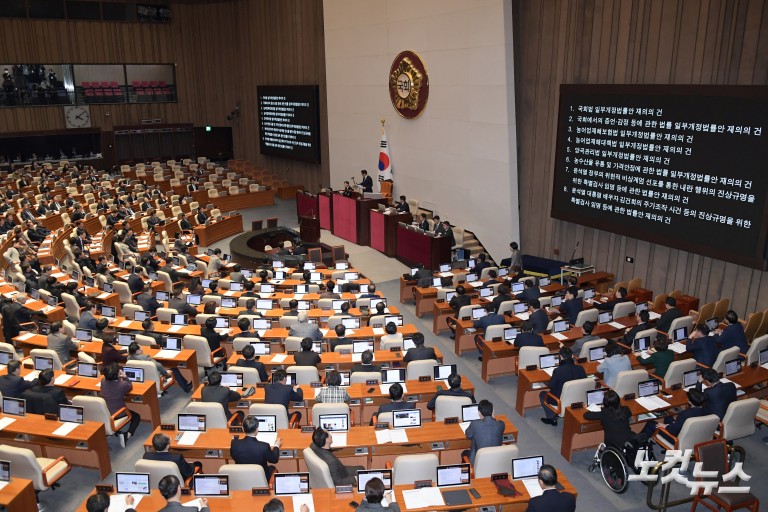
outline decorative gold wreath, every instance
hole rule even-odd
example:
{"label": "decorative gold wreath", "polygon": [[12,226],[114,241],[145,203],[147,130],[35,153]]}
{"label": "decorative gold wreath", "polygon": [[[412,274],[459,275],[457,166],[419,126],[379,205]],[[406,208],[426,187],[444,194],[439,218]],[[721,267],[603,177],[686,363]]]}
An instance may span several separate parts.
{"label": "decorative gold wreath", "polygon": [[[417,110],[419,101],[419,93],[422,86],[423,77],[421,72],[416,68],[408,57],[404,57],[400,62],[395,70],[390,74],[389,81],[389,86],[395,93],[394,101],[396,109],[404,109]],[[411,87],[409,95],[402,99],[397,93],[398,87],[398,77],[402,74],[407,75],[411,81]]]}

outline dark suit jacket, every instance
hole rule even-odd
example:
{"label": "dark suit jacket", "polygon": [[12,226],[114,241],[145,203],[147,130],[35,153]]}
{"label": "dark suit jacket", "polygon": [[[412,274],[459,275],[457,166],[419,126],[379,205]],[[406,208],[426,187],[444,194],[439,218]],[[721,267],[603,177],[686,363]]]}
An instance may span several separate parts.
{"label": "dark suit jacket", "polygon": [[714,363],[719,352],[717,345],[717,340],[712,336],[706,336],[689,340],[686,345],[686,351],[692,354],[696,361],[704,365],[711,367]]}
{"label": "dark suit jacket", "polygon": [[675,419],[666,424],[666,429],[675,436],[678,436],[685,422],[688,418],[704,416],[705,414],[703,407],[690,407],[683,410],[677,415]]}
{"label": "dark suit jacket", "polygon": [[530,314],[529,320],[533,327],[533,331],[536,335],[546,331],[549,322],[549,318],[545,310],[539,309]]}
{"label": "dark suit jacket", "polygon": [[328,465],[334,485],[346,485],[355,484],[356,474],[358,470],[365,469],[361,466],[345,466],[331,451],[317,447],[313,442],[310,449]]}
{"label": "dark suit jacket", "polygon": [[734,346],[739,346],[740,352],[746,354],[748,348],[746,336],[743,328],[741,324],[737,322],[737,323],[729,325],[724,329],[718,338],[720,345],[720,350],[725,350]]}
{"label": "dark suit jacket", "polygon": [[632,343],[637,333],[641,332],[641,331],[650,329],[649,324],[645,323],[640,323],[634,327],[624,335],[624,342],[630,344]]}
{"label": "dark suit jacket", "polygon": [[155,298],[152,294],[144,292],[140,294],[136,299],[138,305],[139,305],[146,311],[148,311],[154,316],[157,310],[161,305]]}
{"label": "dark suit jacket", "polygon": [[188,478],[194,473],[194,467],[186,461],[183,455],[179,453],[163,452],[145,452],[142,458],[148,460],[172,462],[178,466],[182,478],[186,480]]}
{"label": "dark suit jacket", "polygon": [[567,300],[562,302],[559,308],[560,312],[564,318],[568,320],[571,325],[575,324],[579,313],[583,310],[583,301],[581,297],[577,297],[573,299]]}
{"label": "dark suit jacket", "polygon": [[434,396],[430,400],[427,405],[428,410],[434,410],[436,405],[436,401],[438,397],[442,396],[469,397],[473,403],[475,403],[475,399],[474,395],[470,392],[460,388],[458,389],[446,389],[438,390]]}
{"label": "dark suit jacket", "polygon": [[197,310],[191,305],[187,304],[185,300],[176,298],[169,298],[169,307],[178,311],[179,314],[187,314],[191,317],[197,314]]}
{"label": "dark suit jacket", "polygon": [[232,414],[229,410],[228,403],[239,400],[241,397],[240,393],[233,391],[226,387],[220,385],[216,386],[207,385],[202,388],[201,395],[202,402],[215,402],[221,404],[228,420],[231,418]]}
{"label": "dark suit jacket", "polygon": [[437,359],[436,353],[432,347],[427,347],[423,346],[419,347],[410,348],[403,357],[403,361],[406,363],[413,361],[420,360]]}
{"label": "dark suit jacket", "polygon": [[676,308],[671,308],[663,313],[657,321],[656,324],[656,330],[663,332],[668,333],[670,328],[673,321],[674,320],[683,316],[682,312]]}
{"label": "dark suit jacket", "polygon": [[297,366],[316,366],[321,363],[321,359],[320,355],[314,352],[310,351],[302,351],[304,350],[294,353],[294,361]]}
{"label": "dark suit jacket", "polygon": [[630,442],[635,437],[630,427],[630,422],[632,415],[630,409],[625,406],[621,406],[618,417],[614,416],[613,413],[602,410],[598,412],[587,411],[584,415],[585,419],[592,420],[599,420],[605,432],[604,437],[606,444],[616,447],[622,448],[626,442]]}
{"label": "dark suit jacket", "polygon": [[268,383],[265,387],[265,403],[270,404],[281,404],[288,410],[291,402],[302,401],[303,399],[303,390],[299,387],[295,392],[291,386],[278,383]]}
{"label": "dark suit jacket", "polygon": [[704,415],[715,414],[722,420],[730,403],[736,400],[737,396],[737,391],[735,386],[732,382],[725,383],[719,382],[703,391],[705,400],[703,407]]}
{"label": "dark suit jacket", "polygon": [[274,463],[278,462],[280,455],[278,447],[272,447],[267,443],[260,441],[255,437],[251,436],[247,436],[242,439],[233,439],[231,442],[230,452],[232,458],[236,464],[259,464],[263,469],[268,478],[270,474],[268,463]]}
{"label": "dark suit jacket", "polygon": [[57,404],[69,404],[69,401],[66,396],[62,388],[55,386],[43,386],[38,383],[30,389],[37,393],[45,394],[51,396],[55,400]]}
{"label": "dark suit jacket", "polygon": [[538,287],[535,286],[531,287],[527,287],[521,292],[515,295],[515,299],[525,302],[536,299],[540,298],[540,291]]}
{"label": "dark suit jacket", "polygon": [[380,372],[381,370],[380,366],[373,364],[367,365],[360,363],[358,363],[351,368],[351,374],[357,372]]}
{"label": "dark suit jacket", "polygon": [[463,295],[456,294],[450,299],[449,306],[454,310],[457,315],[461,307],[465,306],[470,305],[471,301],[471,297],[465,294]]}
{"label": "dark suit jacket", "polygon": [[142,291],[144,287],[144,283],[141,277],[137,274],[131,273],[127,280],[127,283],[133,295]]}
{"label": "dark suit jacket", "polygon": [[263,363],[254,360],[248,361],[241,358],[236,362],[235,366],[240,367],[244,367],[256,369],[259,373],[260,381],[263,382],[267,382],[268,376],[266,369]]}
{"label": "dark suit jacket", "polygon": [[527,333],[523,332],[518,334],[514,342],[515,347],[521,348],[528,346],[537,347],[541,347],[545,346],[543,340],[543,339],[540,335],[532,333]]}
{"label": "dark suit jacket", "polygon": [[472,441],[470,452],[470,460],[474,465],[475,456],[478,450],[482,448],[500,446],[502,443],[504,428],[504,422],[491,417],[485,417],[480,420],[472,421],[466,431],[466,437]]}
{"label": "dark suit jacket", "polygon": [[491,304],[493,308],[494,312],[498,312],[500,305],[504,302],[508,301],[513,300],[512,296],[508,294],[499,294],[492,300]]}
{"label": "dark suit jacket", "polygon": [[538,496],[531,499],[526,510],[528,512],[575,512],[575,497],[569,493],[559,491],[555,489],[546,489],[541,496]]}
{"label": "dark suit jacket", "polygon": [[362,179],[361,183],[363,190],[363,192],[372,192],[373,182],[371,176],[367,176]]}
{"label": "dark suit jacket", "polygon": [[391,402],[380,405],[376,414],[380,414],[399,410],[410,409],[413,407],[412,404],[404,401],[400,401],[396,402]]}
{"label": "dark suit jacket", "polygon": [[621,303],[628,302],[628,299],[624,298],[618,298],[613,300],[610,300],[604,303],[599,302],[595,304],[596,309],[603,311],[613,311],[615,305]]}
{"label": "dark suit jacket", "polygon": [[33,382],[26,381],[20,376],[6,374],[1,376],[0,377],[0,391],[3,397],[21,398],[21,394],[26,390],[31,388],[34,384],[38,383],[36,378]]}
{"label": "dark suit jacket", "polygon": [[586,373],[583,367],[574,363],[573,359],[568,359],[560,362],[560,366],[555,369],[548,385],[552,394],[557,397],[560,397],[564,384],[572,380],[581,379],[586,377]]}

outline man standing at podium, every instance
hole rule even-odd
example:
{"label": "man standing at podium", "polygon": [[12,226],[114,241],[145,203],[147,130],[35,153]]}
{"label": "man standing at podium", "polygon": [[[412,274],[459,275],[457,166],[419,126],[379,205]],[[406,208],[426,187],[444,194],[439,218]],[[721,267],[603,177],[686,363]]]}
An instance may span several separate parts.
{"label": "man standing at podium", "polygon": [[373,191],[373,180],[368,174],[366,170],[361,170],[362,178],[361,185],[363,192],[372,193]]}

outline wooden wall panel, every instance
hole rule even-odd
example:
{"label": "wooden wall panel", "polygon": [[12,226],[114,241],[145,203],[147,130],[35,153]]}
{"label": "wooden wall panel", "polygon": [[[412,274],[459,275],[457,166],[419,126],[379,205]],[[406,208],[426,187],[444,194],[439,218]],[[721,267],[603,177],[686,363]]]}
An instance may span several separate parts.
{"label": "wooden wall panel", "polygon": [[[762,0],[541,0],[537,1],[511,0],[514,36],[516,109],[518,129],[518,157],[522,247],[527,253],[568,259],[579,241],[576,253],[600,268],[616,273],[619,280],[641,277],[645,286],[659,293],[680,289],[698,296],[705,302],[728,296],[739,315],[768,308],[768,274],[722,261],[553,219],[540,212],[549,210],[554,166],[559,88],[560,83],[711,84],[768,85],[768,5]],[[635,257],[634,264],[625,263],[625,256]]]}

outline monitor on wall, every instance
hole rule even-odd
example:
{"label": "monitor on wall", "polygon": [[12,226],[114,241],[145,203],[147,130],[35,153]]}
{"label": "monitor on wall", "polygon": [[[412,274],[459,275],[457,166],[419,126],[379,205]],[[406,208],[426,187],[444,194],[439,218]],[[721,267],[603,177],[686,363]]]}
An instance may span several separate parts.
{"label": "monitor on wall", "polygon": [[257,86],[259,109],[259,132],[260,150],[262,154],[319,164],[321,158],[320,147],[319,96],[319,85],[291,85],[289,86]]}

